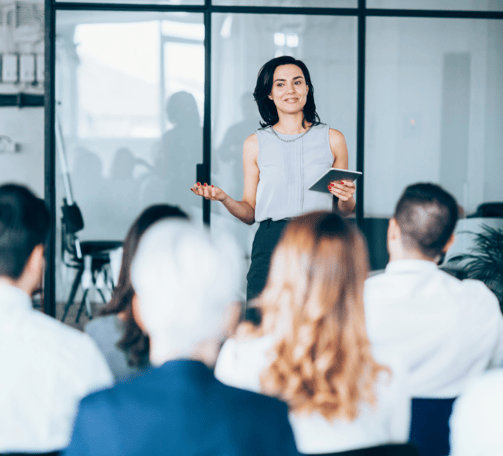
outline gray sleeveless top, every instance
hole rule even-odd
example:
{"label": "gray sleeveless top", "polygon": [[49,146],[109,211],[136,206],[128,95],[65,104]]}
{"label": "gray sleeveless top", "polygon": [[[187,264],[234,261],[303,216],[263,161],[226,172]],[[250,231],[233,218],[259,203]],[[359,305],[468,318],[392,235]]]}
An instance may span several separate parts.
{"label": "gray sleeveless top", "polygon": [[[309,190],[310,186],[325,172],[333,166],[333,156],[331,152],[329,141],[329,126],[321,124],[313,127],[302,137],[292,142],[284,142],[276,137],[269,127],[255,131],[259,141],[258,169],[260,173],[256,196],[255,219],[258,223],[270,218],[274,221],[297,216],[315,210],[332,210],[332,195]],[[295,135],[284,135],[278,132],[278,136],[286,140],[298,138],[301,134]]]}

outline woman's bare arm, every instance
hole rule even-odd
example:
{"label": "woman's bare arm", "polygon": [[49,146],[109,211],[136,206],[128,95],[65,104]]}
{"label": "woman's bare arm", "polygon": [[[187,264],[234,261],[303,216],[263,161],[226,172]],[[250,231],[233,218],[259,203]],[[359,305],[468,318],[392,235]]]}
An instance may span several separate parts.
{"label": "woman's bare arm", "polygon": [[[354,197],[354,195],[356,188],[354,183],[350,181],[335,181],[330,184],[329,190],[333,195],[338,197],[338,208],[341,214],[348,215],[354,211],[356,204]],[[332,167],[342,169],[348,169],[348,152],[345,139],[342,133],[338,130],[330,129],[329,132],[330,147],[334,159]]]}
{"label": "woman's bare arm", "polygon": [[246,139],[243,149],[244,187],[242,201],[237,201],[228,195],[220,188],[198,183],[191,188],[194,193],[210,200],[219,201],[224,205],[231,214],[246,224],[251,225],[255,222],[255,213],[256,193],[259,180],[259,170],[257,162],[258,156],[258,140],[257,135],[253,134]]}

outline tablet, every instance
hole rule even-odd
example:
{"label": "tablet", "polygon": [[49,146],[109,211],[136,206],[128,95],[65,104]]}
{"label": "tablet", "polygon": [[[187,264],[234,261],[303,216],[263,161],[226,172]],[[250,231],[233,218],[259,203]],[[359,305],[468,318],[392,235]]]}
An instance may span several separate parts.
{"label": "tablet", "polygon": [[329,193],[328,186],[331,182],[336,181],[342,181],[346,180],[355,181],[363,173],[356,171],[352,171],[341,169],[334,168],[330,168],[313,183],[309,188],[309,190],[327,193]]}

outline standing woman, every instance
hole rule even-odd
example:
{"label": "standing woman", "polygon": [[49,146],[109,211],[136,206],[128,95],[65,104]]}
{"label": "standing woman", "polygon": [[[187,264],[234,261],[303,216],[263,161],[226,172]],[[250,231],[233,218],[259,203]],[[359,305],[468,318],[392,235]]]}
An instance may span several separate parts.
{"label": "standing woman", "polygon": [[332,182],[329,187],[331,194],[315,192],[308,189],[313,182],[331,167],[348,169],[348,151],[343,133],[322,124],[316,111],[313,86],[305,63],[290,56],[283,56],[272,59],[263,66],[259,72],[254,94],[263,121],[260,129],[246,139],[243,149],[244,189],[242,200],[236,201],[219,188],[198,183],[191,188],[194,193],[207,199],[222,202],[230,213],[246,224],[261,223],[253,243],[250,267],[247,278],[247,301],[256,298],[264,288],[269,268],[271,255],[284,227],[289,219],[314,210],[333,210],[333,194],[336,198],[336,208],[343,216],[354,212],[355,204],[354,196],[355,188],[354,182]]}

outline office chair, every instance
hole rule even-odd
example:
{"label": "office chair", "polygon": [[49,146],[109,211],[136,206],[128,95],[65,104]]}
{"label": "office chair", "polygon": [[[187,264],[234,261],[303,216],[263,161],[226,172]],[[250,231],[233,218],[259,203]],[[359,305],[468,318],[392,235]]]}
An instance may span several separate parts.
{"label": "office chair", "polygon": [[446,456],[450,453],[449,434],[449,419],[452,412],[453,404],[456,398],[412,398],[411,423],[409,440],[419,448],[419,452],[421,456]]}
{"label": "office chair", "polygon": [[64,322],[70,308],[74,303],[79,286],[82,286],[83,293],[82,300],[75,319],[75,323],[79,322],[84,306],[90,320],[92,316],[91,303],[89,299],[89,291],[93,288],[97,289],[104,303],[108,302],[102,290],[108,288],[107,283],[111,285],[111,292],[114,286],[112,277],[110,273],[110,252],[122,246],[122,241],[80,241],[77,234],[84,228],[82,213],[76,203],[69,205],[65,197],[62,208],[61,229],[61,238],[62,244],[61,248],[62,260],[65,265],[77,270],[68,299],[66,303],[61,321]]}

